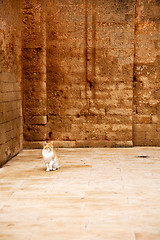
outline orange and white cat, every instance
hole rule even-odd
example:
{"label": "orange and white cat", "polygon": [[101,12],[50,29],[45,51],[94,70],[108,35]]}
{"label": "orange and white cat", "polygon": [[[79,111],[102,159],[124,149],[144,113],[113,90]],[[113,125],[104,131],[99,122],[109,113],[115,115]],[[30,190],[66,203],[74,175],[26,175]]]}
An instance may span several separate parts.
{"label": "orange and white cat", "polygon": [[59,168],[60,167],[59,160],[57,156],[57,154],[55,150],[53,148],[53,142],[47,142],[49,143],[45,143],[43,148],[42,153],[43,159],[45,163],[47,168],[46,171],[50,171],[54,170],[53,171]]}

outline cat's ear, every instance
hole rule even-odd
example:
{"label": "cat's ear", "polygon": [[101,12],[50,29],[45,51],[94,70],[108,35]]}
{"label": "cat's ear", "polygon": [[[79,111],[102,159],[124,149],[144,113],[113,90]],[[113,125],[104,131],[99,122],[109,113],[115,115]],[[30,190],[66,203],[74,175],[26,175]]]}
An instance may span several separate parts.
{"label": "cat's ear", "polygon": [[52,147],[53,145],[53,141],[51,141]]}

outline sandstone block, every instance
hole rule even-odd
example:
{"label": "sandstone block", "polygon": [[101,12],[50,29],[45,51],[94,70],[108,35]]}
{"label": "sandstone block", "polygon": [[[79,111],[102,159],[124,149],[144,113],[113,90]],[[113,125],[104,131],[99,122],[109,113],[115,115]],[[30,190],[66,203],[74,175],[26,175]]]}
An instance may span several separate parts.
{"label": "sandstone block", "polygon": [[4,133],[0,135],[0,145],[5,143],[6,142],[5,133]]}
{"label": "sandstone block", "polygon": [[135,124],[134,126],[134,130],[137,132],[156,132],[156,124]]}
{"label": "sandstone block", "polygon": [[153,115],[151,116],[152,120],[152,123],[155,124],[159,124],[160,122],[160,115]]}
{"label": "sandstone block", "polygon": [[148,124],[155,123],[154,121],[153,123],[152,116],[150,115],[140,115],[136,114],[134,117],[134,123],[141,124]]}
{"label": "sandstone block", "polygon": [[47,116],[26,116],[24,122],[25,120],[25,124],[28,124],[35,125],[33,124],[38,125],[43,125],[47,124]]}
{"label": "sandstone block", "polygon": [[158,139],[156,140],[160,139],[160,132],[156,132],[158,131],[154,132],[146,132],[146,139],[153,140],[155,140]]}

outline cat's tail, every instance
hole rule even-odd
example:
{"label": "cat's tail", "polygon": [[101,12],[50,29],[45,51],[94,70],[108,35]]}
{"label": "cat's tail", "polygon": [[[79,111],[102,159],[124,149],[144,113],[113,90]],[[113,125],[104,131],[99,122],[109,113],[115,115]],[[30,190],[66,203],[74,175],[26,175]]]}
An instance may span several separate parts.
{"label": "cat's tail", "polygon": [[59,163],[57,169],[58,169],[63,165],[60,164]]}

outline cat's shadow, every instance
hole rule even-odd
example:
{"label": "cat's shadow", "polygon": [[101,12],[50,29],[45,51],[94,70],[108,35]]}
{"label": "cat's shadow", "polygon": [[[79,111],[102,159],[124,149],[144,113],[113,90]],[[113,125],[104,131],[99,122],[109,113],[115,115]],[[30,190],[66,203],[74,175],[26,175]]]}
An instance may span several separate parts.
{"label": "cat's shadow", "polygon": [[[92,165],[86,164],[82,163],[84,164],[63,164],[60,168],[55,170],[56,171],[48,171],[51,172],[61,172],[68,171],[72,170],[75,171],[79,169],[84,170],[82,169],[87,169],[92,167]],[[45,167],[41,167],[43,168],[39,168],[40,171],[40,169],[44,171],[45,169],[46,171]]]}

